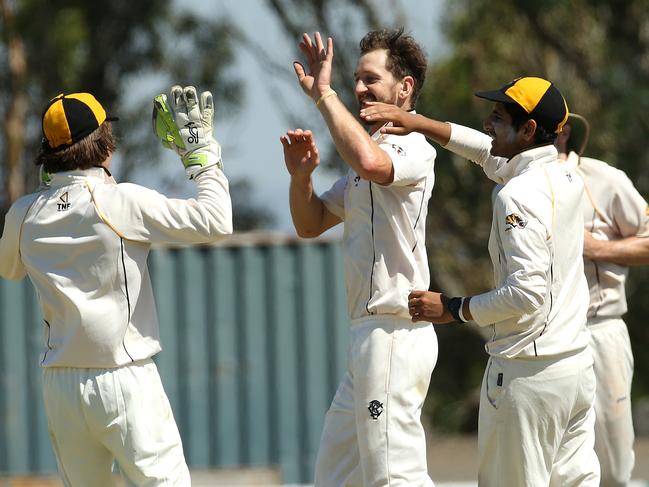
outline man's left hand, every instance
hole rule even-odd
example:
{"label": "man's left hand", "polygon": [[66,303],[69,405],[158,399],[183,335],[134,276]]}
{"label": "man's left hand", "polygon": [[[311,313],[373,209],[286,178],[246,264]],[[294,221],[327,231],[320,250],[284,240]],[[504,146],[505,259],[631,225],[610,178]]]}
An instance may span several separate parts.
{"label": "man's left hand", "polygon": [[601,244],[600,241],[594,238],[592,233],[585,231],[584,234],[584,241],[583,254],[584,258],[592,260],[597,260],[597,252]]}
{"label": "man's left hand", "polygon": [[418,291],[414,290],[408,295],[408,308],[413,322],[426,321],[438,324],[443,324],[453,322],[454,320],[446,305],[446,298],[440,293],[425,291]]}
{"label": "man's left hand", "polygon": [[320,33],[316,32],[314,35],[315,40],[313,42],[308,34],[304,33],[300,42],[299,47],[306,57],[309,70],[308,73],[300,62],[294,62],[293,66],[303,91],[316,102],[322,95],[331,91],[331,75],[333,56],[333,40],[330,36],[327,40],[327,48],[325,49]]}

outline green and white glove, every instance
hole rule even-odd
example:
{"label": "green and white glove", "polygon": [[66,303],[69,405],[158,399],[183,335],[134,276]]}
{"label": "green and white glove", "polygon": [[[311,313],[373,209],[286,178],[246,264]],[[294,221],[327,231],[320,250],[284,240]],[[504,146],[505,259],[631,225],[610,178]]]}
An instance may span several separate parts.
{"label": "green and white glove", "polygon": [[173,150],[179,154],[188,174],[191,179],[209,167],[216,166],[222,168],[221,147],[212,134],[212,126],[214,107],[211,93],[207,90],[201,94],[199,105],[196,89],[192,86],[183,88],[176,85],[171,88],[169,102],[165,94],[157,95],[153,101],[154,106],[152,115],[153,131],[161,141],[163,147]]}
{"label": "green and white glove", "polygon": [[51,175],[44,169],[44,165],[42,164],[40,165],[39,166],[39,189],[48,189],[51,184]]}

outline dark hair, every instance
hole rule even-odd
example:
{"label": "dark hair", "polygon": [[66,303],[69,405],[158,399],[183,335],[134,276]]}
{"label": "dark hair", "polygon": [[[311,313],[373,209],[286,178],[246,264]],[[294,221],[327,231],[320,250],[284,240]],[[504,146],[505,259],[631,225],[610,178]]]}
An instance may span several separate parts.
{"label": "dark hair", "polygon": [[[522,107],[515,103],[503,103],[504,107],[511,117],[514,128],[518,129],[526,122],[532,118]],[[535,145],[553,144],[556,138],[557,134],[538,124],[534,135],[535,139]]]}
{"label": "dark hair", "polygon": [[415,81],[411,102],[411,109],[415,104],[425,80],[427,65],[426,57],[422,49],[411,36],[405,35],[403,28],[390,30],[386,29],[368,32],[360,42],[360,50],[362,55],[375,50],[384,49],[388,50],[386,68],[396,79],[400,80],[405,76],[411,75]]}
{"label": "dark hair", "polygon": [[57,150],[52,150],[45,139],[35,161],[36,165],[44,164],[44,169],[49,173],[54,173],[79,169],[87,169],[99,165],[111,154],[116,150],[116,142],[112,130],[112,126],[110,122],[106,121],[90,134],[76,143],[69,147]]}
{"label": "dark hair", "polygon": [[[569,152],[574,152],[580,155],[583,152],[584,146],[583,140],[578,140],[571,134],[566,143],[566,150],[569,154]],[[565,124],[571,126],[570,124]]]}

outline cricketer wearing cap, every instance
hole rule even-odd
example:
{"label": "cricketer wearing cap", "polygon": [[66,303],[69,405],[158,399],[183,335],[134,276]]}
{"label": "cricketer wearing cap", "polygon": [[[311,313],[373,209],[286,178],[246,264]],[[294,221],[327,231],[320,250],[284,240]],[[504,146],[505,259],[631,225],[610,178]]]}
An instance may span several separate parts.
{"label": "cricketer wearing cap", "polygon": [[624,172],[602,161],[582,156],[588,142],[589,124],[585,118],[571,113],[564,129],[558,136],[556,144],[561,158],[574,167],[585,183],[584,214],[585,235],[584,258],[585,271],[590,291],[590,302],[587,321],[591,335],[591,348],[594,360],[594,368],[597,379],[595,437],[595,449],[601,465],[601,487],[621,487],[629,484],[634,464],[634,436],[631,403],[631,389],[633,373],[633,358],[627,326],[621,317],[627,310],[625,283],[630,265],[649,264],[649,213],[647,203]]}
{"label": "cricketer wearing cap", "polygon": [[368,106],[361,115],[371,121],[391,120],[395,126],[382,129],[388,133],[421,132],[450,150],[480,165],[488,177],[502,185],[494,199],[489,251],[493,263],[495,289],[477,296],[448,298],[438,293],[419,290],[410,293],[409,305],[413,321],[430,320],[436,323],[463,322],[473,319],[479,326],[491,328],[491,336],[486,345],[489,358],[482,384],[479,419],[479,485],[488,487],[555,486],[599,486],[599,465],[593,448],[595,383],[586,317],[589,299],[581,255],[583,246],[582,181],[570,167],[560,162],[553,143],[568,117],[566,101],[553,84],[541,78],[525,77],[514,80],[499,90],[475,94],[496,104],[484,123],[485,134],[460,125],[445,123],[406,113],[385,105]]}
{"label": "cricketer wearing cap", "polygon": [[[298,235],[313,237],[344,221],[343,251],[349,315],[352,321],[346,374],[339,386],[326,417],[315,468],[315,485],[327,487],[348,486],[433,486],[427,472],[425,435],[419,418],[437,356],[436,334],[430,323],[411,324],[408,313],[407,294],[412,288],[428,288],[429,278],[424,237],[428,202],[433,186],[435,152],[422,135],[384,136],[378,130],[380,125],[371,125],[369,133],[347,109],[330,86],[333,40],[329,37],[326,50],[318,32],[314,41],[305,33],[300,47],[307,59],[310,72],[297,62],[294,67],[304,92],[312,98],[325,120],[339,154],[349,167],[349,171],[319,198],[313,193],[311,175],[319,163],[318,150],[310,131],[290,130],[282,139],[287,167],[291,177],[290,202],[293,219]],[[426,62],[422,51],[412,38],[398,31],[371,31],[360,41],[361,53],[355,72],[355,93],[361,108],[369,100],[379,100],[409,109],[413,108],[425,77]]]}
{"label": "cricketer wearing cap", "polygon": [[[11,280],[28,276],[35,287],[43,316],[44,344],[42,358],[43,396],[51,440],[65,486],[102,487],[113,485],[112,465],[115,460],[127,486],[190,486],[190,479],[178,430],[152,356],[160,351],[159,328],[146,259],[152,243],[206,243],[232,232],[231,207],[227,181],[221,169],[220,148],[212,136],[212,100],[209,92],[204,92],[199,103],[194,87],[172,88],[175,121],[162,94],[156,98],[155,127],[165,146],[176,149],[199,193],[195,200],[169,199],[156,192],[135,184],[117,184],[108,171],[115,146],[110,120],[101,104],[89,92],[60,95],[49,102],[42,117],[43,146],[36,160],[52,177],[41,190],[18,199],[8,212],[0,245],[0,276]],[[192,125],[192,145],[188,141],[190,121]]]}

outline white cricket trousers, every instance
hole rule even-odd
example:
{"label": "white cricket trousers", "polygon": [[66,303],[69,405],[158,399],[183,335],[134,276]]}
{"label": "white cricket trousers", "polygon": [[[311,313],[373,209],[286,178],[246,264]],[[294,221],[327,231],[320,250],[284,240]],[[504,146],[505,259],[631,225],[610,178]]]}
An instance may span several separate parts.
{"label": "white cricket trousers", "polygon": [[43,369],[43,395],[51,440],[65,487],[103,487],[116,485],[112,470],[113,459],[117,462],[126,486],[175,486],[191,486],[189,471],[185,461],[180,436],[156,367],[152,360],[148,359],[117,368],[105,369],[65,368],[48,367]]}
{"label": "white cricket trousers", "polygon": [[600,478],[598,461],[594,449],[594,424],[595,378],[591,353],[589,348],[577,354],[558,359],[506,359],[493,356],[489,358],[482,385],[479,416],[479,487],[598,487]]}
{"label": "white cricket trousers", "polygon": [[626,487],[630,481],[635,459],[633,450],[634,436],[631,401],[631,389],[634,363],[627,326],[621,318],[602,320],[588,323],[591,334],[591,349],[593,354],[595,375],[597,380],[597,389],[595,407],[596,416],[595,427],[595,449],[601,465],[601,487]]}
{"label": "white cricket trousers", "polygon": [[431,323],[413,323],[407,319],[390,316],[374,316],[352,321],[346,373],[326,415],[315,470],[315,487],[380,487],[389,486],[430,487],[434,485],[427,472],[425,433],[420,419],[422,406],[427,394],[431,374],[437,361],[438,351],[436,333]]}

